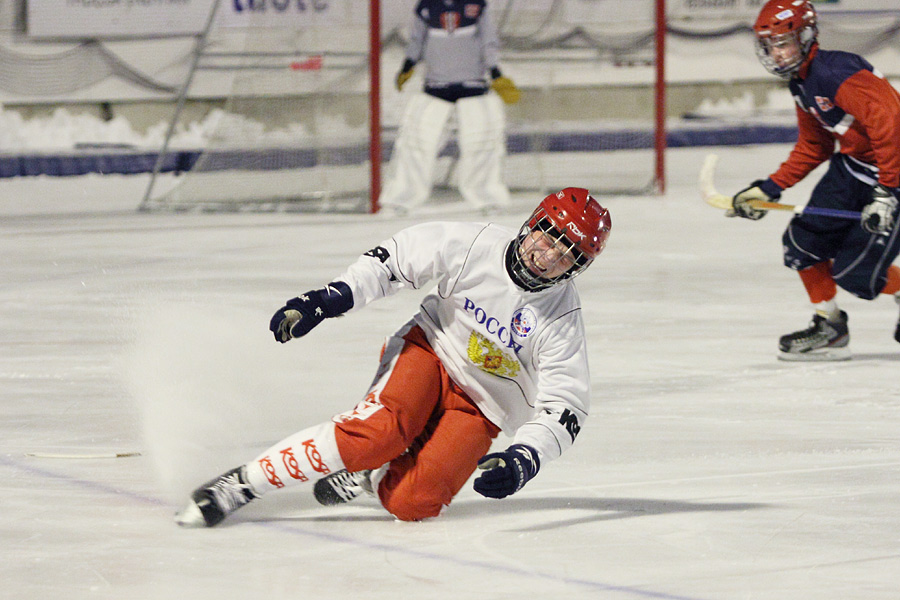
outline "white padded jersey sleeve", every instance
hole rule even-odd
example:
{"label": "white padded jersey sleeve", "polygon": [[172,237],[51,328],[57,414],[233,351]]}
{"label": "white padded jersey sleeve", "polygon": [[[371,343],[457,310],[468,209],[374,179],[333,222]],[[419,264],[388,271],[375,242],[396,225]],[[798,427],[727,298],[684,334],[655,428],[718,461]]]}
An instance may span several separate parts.
{"label": "white padded jersey sleeve", "polygon": [[538,450],[542,462],[548,462],[558,457],[573,444],[589,413],[591,389],[584,328],[580,309],[562,316],[546,330],[534,358],[538,374],[538,387],[535,416],[515,433],[515,443],[524,443]]}
{"label": "white padded jersey sleeve", "polygon": [[469,223],[431,222],[412,226],[399,232],[365,253],[341,275],[336,279],[346,282],[353,291],[354,311],[376,300],[393,294],[405,287],[418,289],[435,279],[452,277],[459,272],[469,247],[484,225]]}

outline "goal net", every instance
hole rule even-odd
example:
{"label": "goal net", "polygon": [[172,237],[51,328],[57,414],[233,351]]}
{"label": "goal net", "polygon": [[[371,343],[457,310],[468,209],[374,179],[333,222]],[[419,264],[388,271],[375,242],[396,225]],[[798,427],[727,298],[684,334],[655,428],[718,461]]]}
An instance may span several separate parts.
{"label": "goal net", "polygon": [[[188,99],[202,94],[202,90],[221,93],[221,85],[230,88],[223,102],[208,113],[199,125],[204,145],[198,152],[186,154],[189,169],[177,179],[175,187],[150,185],[142,209],[266,210],[276,208],[330,210],[366,210],[369,185],[368,16],[364,3],[347,1],[272,2],[268,4],[248,2],[238,23],[226,12],[243,3],[219,1],[211,28],[200,43],[187,91]],[[169,152],[190,152],[191,148],[178,148],[178,127],[173,128],[167,143]]]}
{"label": "goal net", "polygon": [[[203,148],[179,148],[179,126],[172,128],[166,151],[186,153],[186,168],[174,187],[150,184],[142,209],[372,211],[381,175],[391,176],[390,155],[406,102],[422,89],[422,66],[400,93],[392,82],[404,58],[408,27],[416,2],[382,3],[377,57],[370,52],[369,0],[323,0],[295,3],[271,1],[243,16],[237,28],[219,13],[198,52],[184,100],[203,98],[203,90],[228,85],[227,98],[202,121]],[[657,136],[654,89],[655,0],[636,0],[626,3],[609,0],[495,0],[488,5],[501,39],[501,68],[523,91],[521,102],[506,107],[507,126],[504,177],[511,190],[551,191],[566,186],[586,186],[594,193],[644,193],[656,190]],[[434,179],[435,188],[455,188],[457,155],[455,122],[452,118],[445,131]],[[221,3],[217,11],[228,11],[248,0]],[[373,79],[381,89],[371,94]]]}

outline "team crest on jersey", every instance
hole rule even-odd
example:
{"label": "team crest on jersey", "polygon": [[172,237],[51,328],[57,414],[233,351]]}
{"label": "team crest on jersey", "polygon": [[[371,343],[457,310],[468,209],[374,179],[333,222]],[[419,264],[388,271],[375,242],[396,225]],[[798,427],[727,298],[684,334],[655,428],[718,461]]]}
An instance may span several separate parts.
{"label": "team crest on jersey", "polygon": [[477,18],[480,12],[480,6],[477,4],[466,4],[464,8],[464,13],[467,18],[472,19]]}
{"label": "team crest on jersey", "polygon": [[485,372],[495,375],[512,378],[519,374],[521,366],[519,362],[505,354],[498,346],[482,335],[474,331],[470,335],[467,351],[468,358],[476,367]]}
{"label": "team crest on jersey", "polygon": [[440,16],[441,27],[449,33],[451,33],[458,28],[461,20],[460,13],[456,12],[443,12]]}
{"label": "team crest on jersey", "polygon": [[819,96],[815,96],[815,102],[821,112],[826,112],[834,108],[834,105],[828,97]]}
{"label": "team crest on jersey", "polygon": [[535,314],[531,309],[523,307],[516,311],[513,316],[511,323],[511,329],[518,337],[525,338],[531,335],[535,327],[537,319]]}

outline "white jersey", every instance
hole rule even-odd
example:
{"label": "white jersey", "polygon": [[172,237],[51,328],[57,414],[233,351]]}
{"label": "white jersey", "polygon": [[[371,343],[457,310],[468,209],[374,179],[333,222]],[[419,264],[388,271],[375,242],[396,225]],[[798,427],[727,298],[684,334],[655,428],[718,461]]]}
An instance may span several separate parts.
{"label": "white jersey", "polygon": [[493,224],[434,222],[406,228],[364,255],[337,279],[351,286],[355,310],[405,287],[419,288],[434,279],[438,283],[432,292],[425,297],[415,318],[452,379],[464,390],[485,416],[518,442],[535,447],[542,461],[555,459],[572,444],[589,411],[590,382],[580,301],[572,281],[565,281],[540,292],[527,292],[515,285],[505,269],[505,250],[516,232]]}

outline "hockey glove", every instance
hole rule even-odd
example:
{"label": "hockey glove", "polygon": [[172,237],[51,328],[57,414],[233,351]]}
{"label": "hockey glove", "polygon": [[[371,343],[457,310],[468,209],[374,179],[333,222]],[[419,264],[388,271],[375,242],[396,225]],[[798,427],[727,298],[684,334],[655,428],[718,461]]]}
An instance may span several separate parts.
{"label": "hockey glove", "polygon": [[292,339],[304,336],[325,319],[339,316],[353,307],[352,292],[346,283],[340,281],[329,284],[323,288],[310,291],[296,298],[289,300],[286,305],[277,311],[270,321],[269,329],[273,332],[275,339],[281,343],[285,343]]}
{"label": "hockey glove", "polygon": [[540,467],[540,461],[536,450],[529,446],[522,444],[514,444],[502,452],[492,453],[486,455],[480,459],[477,466],[484,471],[474,482],[474,490],[486,497],[501,499],[518,492],[538,471]]}
{"label": "hockey glove", "polygon": [[402,91],[403,85],[412,77],[415,63],[409,59],[406,59],[401,69],[396,76],[396,87],[398,91]]}
{"label": "hockey glove", "polygon": [[520,100],[521,94],[520,90],[515,85],[512,80],[505,76],[499,76],[494,78],[491,85],[492,89],[500,96],[504,103],[509,104],[515,104]]}
{"label": "hockey glove", "polygon": [[872,201],[861,210],[861,223],[863,228],[870,233],[882,235],[888,235],[893,225],[896,211],[898,207],[897,192],[877,183],[873,188],[872,195]]}
{"label": "hockey glove", "polygon": [[772,196],[761,188],[768,180],[757,180],[752,183],[746,188],[740,191],[733,197],[732,204],[732,208],[726,211],[725,216],[732,217],[736,216],[753,220],[758,220],[766,216],[768,211],[754,208],[748,202],[752,200],[757,200],[768,202],[777,200],[778,196]]}

